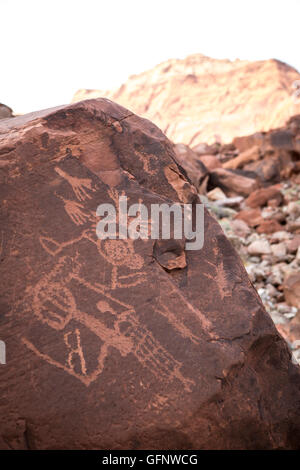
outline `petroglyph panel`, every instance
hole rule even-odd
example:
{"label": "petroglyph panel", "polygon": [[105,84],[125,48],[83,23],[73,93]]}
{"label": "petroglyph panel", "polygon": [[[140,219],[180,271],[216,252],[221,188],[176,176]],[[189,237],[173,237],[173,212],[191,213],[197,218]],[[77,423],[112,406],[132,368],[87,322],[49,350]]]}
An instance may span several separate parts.
{"label": "petroglyph panel", "polygon": [[180,248],[157,252],[154,240],[99,240],[96,233],[98,205],[110,203],[118,207],[121,196],[127,196],[129,205],[197,203],[197,195],[177,166],[173,146],[156,126],[106,99],[98,99],[10,119],[5,123],[0,122],[0,155],[6,163],[1,169],[0,277],[1,281],[0,338],[6,342],[7,363],[0,367],[0,424],[0,449],[7,449],[108,449],[150,449],[249,448],[250,444],[259,448],[296,448],[293,437],[298,435],[299,374],[291,362],[289,350],[266,313],[229,241],[225,237],[217,223],[209,214],[205,213],[205,238],[202,250],[185,250],[184,240],[179,240]]}

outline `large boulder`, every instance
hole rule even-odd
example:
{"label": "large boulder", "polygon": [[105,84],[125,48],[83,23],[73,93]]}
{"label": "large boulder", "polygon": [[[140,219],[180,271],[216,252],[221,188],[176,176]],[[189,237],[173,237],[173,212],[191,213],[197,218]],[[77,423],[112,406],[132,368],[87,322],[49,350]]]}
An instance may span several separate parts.
{"label": "large boulder", "polygon": [[287,344],[279,334],[250,282],[238,256],[215,220],[205,211],[205,237],[203,249],[186,251],[183,240],[99,240],[96,235],[96,208],[101,203],[118,204],[120,196],[127,195],[130,204],[143,202],[148,208],[153,203],[171,202],[197,203],[197,195],[176,164],[172,145],[159,129],[150,122],[105,99],[96,99],[2,121],[0,125],[1,185],[1,290],[0,339],[6,343],[6,365],[0,365],[0,448],[6,449],[293,449],[300,445],[300,368],[293,364]]}

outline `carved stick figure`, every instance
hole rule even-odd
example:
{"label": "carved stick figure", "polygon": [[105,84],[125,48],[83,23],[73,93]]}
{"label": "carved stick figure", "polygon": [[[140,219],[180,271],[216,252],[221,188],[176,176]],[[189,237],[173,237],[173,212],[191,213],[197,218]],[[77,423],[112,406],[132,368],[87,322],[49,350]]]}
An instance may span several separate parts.
{"label": "carved stick figure", "polygon": [[[138,361],[152,372],[158,378],[172,380],[176,378],[181,381],[186,389],[190,390],[191,381],[183,376],[180,370],[181,364],[172,357],[159,343],[148,330],[139,323],[134,308],[121,302],[105,292],[100,286],[93,286],[78,275],[78,267],[74,261],[66,257],[62,257],[56,267],[39,281],[34,290],[32,306],[35,315],[44,323],[56,330],[64,330],[71,320],[75,320],[90,330],[103,342],[98,360],[98,375],[102,372],[107,355],[111,346],[117,349],[123,358],[132,352]],[[98,317],[88,314],[78,307],[68,284],[73,277],[78,282],[102,295],[105,300],[100,300],[97,304],[97,308],[102,314],[107,312],[116,317],[112,328],[107,327]],[[113,305],[121,306],[121,313],[117,313]],[[73,273],[70,266],[74,268]]]}

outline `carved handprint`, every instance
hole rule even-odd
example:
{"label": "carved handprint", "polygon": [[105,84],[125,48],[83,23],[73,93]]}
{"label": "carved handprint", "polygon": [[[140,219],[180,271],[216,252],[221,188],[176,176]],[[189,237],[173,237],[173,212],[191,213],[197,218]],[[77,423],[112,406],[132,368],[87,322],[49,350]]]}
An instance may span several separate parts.
{"label": "carved handprint", "polygon": [[81,225],[85,223],[90,217],[90,215],[85,213],[84,210],[84,206],[78,202],[66,199],[61,196],[57,196],[63,201],[65,210],[73,222],[77,225]]}
{"label": "carved handprint", "polygon": [[86,189],[91,190],[89,191],[94,191],[96,190],[92,186],[91,180],[87,178],[81,178],[73,177],[64,172],[63,170],[56,166],[55,170],[58,174],[66,180],[68,181],[72,188],[74,193],[79,201],[84,201],[86,198],[91,199],[91,195],[87,193]]}

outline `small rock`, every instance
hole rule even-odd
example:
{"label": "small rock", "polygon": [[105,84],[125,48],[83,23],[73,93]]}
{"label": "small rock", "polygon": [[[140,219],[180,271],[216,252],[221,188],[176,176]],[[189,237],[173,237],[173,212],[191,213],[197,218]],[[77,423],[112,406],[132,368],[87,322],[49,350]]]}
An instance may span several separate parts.
{"label": "small rock", "polygon": [[286,255],[287,251],[286,244],[283,242],[280,243],[271,245],[271,249],[273,253],[273,255],[279,258],[283,257]]}
{"label": "small rock", "polygon": [[218,206],[235,207],[238,206],[243,202],[244,198],[240,196],[236,196],[238,197],[227,198],[215,201]]}
{"label": "small rock", "polygon": [[[204,155],[199,158],[199,159],[205,166],[209,171],[213,170],[217,168],[222,168],[222,165],[219,159],[214,155]],[[198,153],[197,151],[196,153]]]}
{"label": "small rock", "polygon": [[207,143],[200,143],[195,146],[192,150],[199,155],[204,155],[208,153],[210,149]]}
{"label": "small rock", "polygon": [[215,188],[207,193],[207,195],[208,199],[212,201],[225,200],[226,198],[226,196],[224,192],[218,187]]}
{"label": "small rock", "polygon": [[291,319],[295,317],[296,313],[292,312],[288,312],[290,313],[285,313],[284,316],[289,319]]}
{"label": "small rock", "polygon": [[286,314],[290,313],[291,311],[295,314],[292,316],[295,316],[297,312],[297,309],[295,309],[289,305],[288,305],[285,303],[278,303],[277,306],[277,311],[278,309],[279,313]]}
{"label": "small rock", "polygon": [[273,285],[278,286],[282,284],[283,280],[283,274],[280,268],[280,265],[273,265],[271,269],[271,273],[269,277],[267,278],[267,282],[272,284]]}
{"label": "small rock", "polygon": [[255,208],[257,209],[248,209],[240,211],[235,218],[235,219],[242,220],[251,227],[254,227],[258,225],[264,221],[263,216],[262,218],[261,212],[259,208]]}
{"label": "small rock", "polygon": [[292,349],[295,350],[299,348],[300,348],[300,338],[299,340],[295,340],[291,345]]}
{"label": "small rock", "polygon": [[271,219],[267,219],[260,223],[259,225],[256,230],[257,230],[258,233],[272,234],[273,233],[280,231],[281,227],[281,225],[275,220]]}
{"label": "small rock", "polygon": [[271,284],[268,283],[266,286],[266,290],[270,297],[278,297],[280,295],[276,288]]}
{"label": "small rock", "polygon": [[260,148],[256,145],[246,150],[245,151],[240,153],[239,155],[223,164],[223,167],[227,169],[231,169],[235,170],[236,169],[241,168],[247,163],[258,160],[261,156],[261,152]]}
{"label": "small rock", "polygon": [[230,241],[231,243],[238,252],[239,252],[242,245],[242,241],[241,238],[238,237],[233,235],[227,235],[227,237]]}
{"label": "small rock", "polygon": [[270,245],[268,241],[266,240],[259,240],[252,242],[248,247],[248,253],[251,255],[257,255],[270,254],[272,253]]}
{"label": "small rock", "polygon": [[292,236],[289,232],[282,230],[279,231],[274,233],[273,233],[270,240],[272,244],[273,243],[276,243],[281,241],[290,239]]}
{"label": "small rock", "polygon": [[227,207],[218,206],[217,204],[211,203],[209,205],[210,210],[220,219],[221,218],[227,218],[227,217],[231,218],[237,214],[237,210],[236,212],[234,209]]}
{"label": "small rock", "polygon": [[254,146],[254,145],[263,146],[265,139],[265,135],[261,132],[256,132],[255,134],[239,137],[235,137],[233,141],[234,146],[241,152],[243,152],[248,149]]}
{"label": "small rock", "polygon": [[283,288],[286,301],[289,305],[294,306],[298,309],[300,309],[300,273],[299,271],[291,274],[285,279],[284,283]]}
{"label": "small rock", "polygon": [[245,238],[252,232],[246,222],[245,222],[242,220],[236,219],[232,221],[231,225],[233,230],[236,235],[240,237]]}
{"label": "small rock", "polygon": [[275,200],[275,198],[278,202],[278,206],[279,205],[281,204],[283,200],[283,196],[277,186],[270,186],[270,187],[259,189],[252,192],[245,202],[248,207],[255,208],[261,207],[267,204],[267,203],[270,199]]}
{"label": "small rock", "polygon": [[209,184],[213,187],[219,187],[225,191],[227,196],[232,196],[236,195],[249,196],[258,186],[258,180],[245,175],[246,172],[239,170],[236,172],[222,168],[218,168],[210,172],[210,180]]}
{"label": "small rock", "polygon": [[287,226],[287,230],[294,233],[300,233],[300,216],[297,220],[289,222]]}
{"label": "small rock", "polygon": [[275,310],[270,312],[270,315],[273,321],[276,325],[279,324],[285,325],[288,321],[286,318],[277,311]]}
{"label": "small rock", "polygon": [[298,364],[300,364],[300,349],[297,350],[292,353],[292,362],[297,365]]}
{"label": "small rock", "polygon": [[249,262],[250,261],[253,263],[260,263],[261,259],[260,261],[260,257],[254,256],[252,256],[249,258]]}
{"label": "small rock", "polygon": [[300,201],[291,201],[287,206],[287,212],[295,218],[297,218],[299,215],[300,217]]}
{"label": "small rock", "polygon": [[289,253],[293,253],[297,252],[297,251],[300,246],[300,235],[295,235],[294,238],[287,243],[287,250]]}
{"label": "small rock", "polygon": [[[278,222],[285,222],[287,217],[286,213],[283,212],[282,208],[275,208],[268,206],[264,208],[263,208],[261,212],[263,218],[266,219],[273,219],[277,221]],[[279,231],[282,230],[282,227],[281,227]]]}

